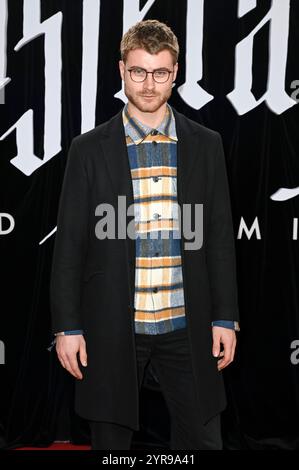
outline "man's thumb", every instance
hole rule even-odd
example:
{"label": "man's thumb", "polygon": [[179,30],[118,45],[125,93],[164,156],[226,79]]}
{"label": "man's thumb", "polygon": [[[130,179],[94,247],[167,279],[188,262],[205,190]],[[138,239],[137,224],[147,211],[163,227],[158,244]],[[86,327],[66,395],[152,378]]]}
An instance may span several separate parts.
{"label": "man's thumb", "polygon": [[87,365],[87,356],[85,344],[84,344],[80,346],[80,349],[79,354],[81,363],[85,368]]}
{"label": "man's thumb", "polygon": [[214,342],[213,349],[213,355],[214,357],[218,357],[220,352],[220,344],[218,343],[215,344]]}

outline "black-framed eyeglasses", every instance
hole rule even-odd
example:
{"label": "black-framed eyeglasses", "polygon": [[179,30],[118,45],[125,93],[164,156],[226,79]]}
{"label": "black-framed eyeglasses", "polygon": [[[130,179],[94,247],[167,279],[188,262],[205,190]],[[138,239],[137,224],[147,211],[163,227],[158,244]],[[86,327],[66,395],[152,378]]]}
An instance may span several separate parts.
{"label": "black-framed eyeglasses", "polygon": [[139,83],[145,81],[147,77],[148,74],[152,74],[154,81],[158,83],[165,83],[168,81],[170,74],[174,72],[167,69],[157,69],[150,72],[142,68],[138,67],[131,67],[133,68],[127,69],[129,71],[132,81]]}

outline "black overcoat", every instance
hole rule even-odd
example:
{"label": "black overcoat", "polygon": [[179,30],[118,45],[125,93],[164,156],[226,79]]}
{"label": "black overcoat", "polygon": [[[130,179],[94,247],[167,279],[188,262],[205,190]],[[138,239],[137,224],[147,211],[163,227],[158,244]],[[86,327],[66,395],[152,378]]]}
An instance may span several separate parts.
{"label": "black overcoat", "polygon": [[[133,190],[121,113],[92,130],[73,139],[68,158],[60,200],[50,288],[53,332],[83,329],[87,346],[88,368],[81,367],[84,379],[76,382],[76,412],[86,419],[113,422],[139,430],[139,403],[134,332],[135,241],[129,237],[117,237],[117,222],[115,239],[99,239],[96,235],[96,225],[99,220],[96,209],[99,204],[110,204],[115,210],[116,219],[120,210],[118,196],[126,196],[126,208],[133,204]],[[177,186],[179,206],[203,204],[203,243],[199,250],[186,249],[184,233],[182,239],[182,257],[187,326],[190,343],[195,382],[200,404],[199,419],[204,422],[224,409],[226,402],[222,373],[217,370],[217,361],[212,355],[212,340],[211,321],[216,320],[238,320],[238,316],[234,240],[229,194],[223,150],[220,135],[187,118],[174,110],[178,140],[177,149]],[[129,214],[126,222],[133,221]]]}

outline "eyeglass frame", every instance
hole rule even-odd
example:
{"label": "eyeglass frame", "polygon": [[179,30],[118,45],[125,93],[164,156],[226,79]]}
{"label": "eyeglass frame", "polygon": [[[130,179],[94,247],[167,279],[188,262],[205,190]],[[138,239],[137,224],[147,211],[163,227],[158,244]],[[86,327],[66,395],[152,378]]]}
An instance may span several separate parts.
{"label": "eyeglass frame", "polygon": [[[156,83],[160,84],[167,83],[167,82],[169,79],[170,75],[174,73],[174,70],[171,71],[167,69],[162,67],[154,70],[152,72],[148,71],[142,67],[133,66],[133,67],[129,69],[125,69],[130,73],[130,76],[131,80],[135,83],[142,83],[145,81],[146,81],[148,74],[152,74],[153,79],[155,82]],[[146,73],[146,75],[144,79],[140,81],[135,81],[132,77],[131,72],[135,70],[135,69],[139,69],[145,71]],[[168,72],[168,76],[166,80],[162,82],[160,82],[156,81],[154,77],[154,73],[159,70]]]}

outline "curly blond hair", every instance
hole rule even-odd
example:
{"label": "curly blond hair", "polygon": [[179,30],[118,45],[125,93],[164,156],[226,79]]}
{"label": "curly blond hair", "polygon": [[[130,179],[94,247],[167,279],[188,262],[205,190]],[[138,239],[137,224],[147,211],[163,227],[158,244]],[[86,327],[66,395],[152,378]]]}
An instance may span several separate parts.
{"label": "curly blond hair", "polygon": [[121,41],[120,47],[121,59],[126,62],[129,51],[140,48],[151,54],[156,54],[163,50],[169,50],[173,58],[173,63],[177,63],[179,52],[179,47],[177,38],[171,29],[165,24],[156,20],[144,20],[146,21],[141,21],[132,26],[124,35]]}

